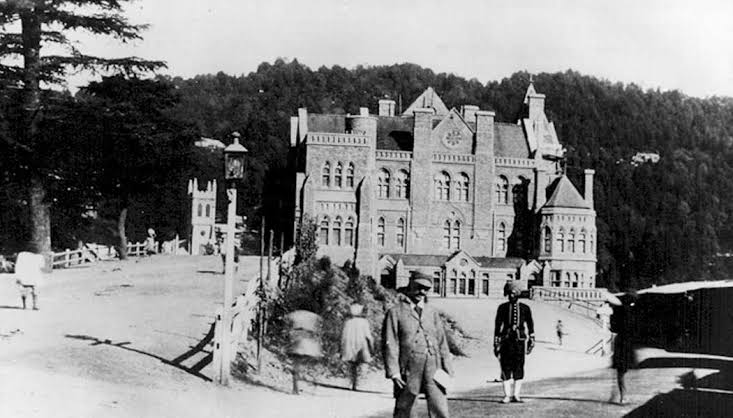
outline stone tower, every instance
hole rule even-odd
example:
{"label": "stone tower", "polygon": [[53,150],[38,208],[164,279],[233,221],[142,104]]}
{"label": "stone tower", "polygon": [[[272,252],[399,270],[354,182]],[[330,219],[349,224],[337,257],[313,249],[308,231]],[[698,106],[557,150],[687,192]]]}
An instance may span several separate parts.
{"label": "stone tower", "polygon": [[191,202],[191,228],[190,235],[192,255],[201,255],[205,254],[204,247],[206,244],[215,242],[215,223],[217,188],[216,180],[207,182],[206,189],[200,190],[198,184],[197,178],[195,178],[188,182],[188,192]]}

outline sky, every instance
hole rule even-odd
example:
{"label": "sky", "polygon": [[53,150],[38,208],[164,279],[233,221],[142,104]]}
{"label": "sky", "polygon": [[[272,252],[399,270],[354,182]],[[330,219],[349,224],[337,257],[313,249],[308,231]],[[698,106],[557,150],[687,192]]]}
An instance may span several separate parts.
{"label": "sky", "polygon": [[[233,75],[249,74],[262,62],[273,62],[276,58],[296,59],[314,69],[323,66],[385,65],[409,62],[431,69],[485,82],[502,79],[521,69],[534,73],[572,70],[615,82],[634,83],[644,88],[677,89],[691,96],[733,96],[733,1],[727,0],[605,0],[506,1],[482,0],[135,0],[125,13],[133,23],[147,23],[151,27],[142,34],[145,39],[124,45],[107,38],[77,36],[83,52],[110,57],[133,56],[166,61],[169,68],[162,73],[187,78],[200,74],[223,72]],[[68,83],[72,90],[89,79],[78,75]]]}

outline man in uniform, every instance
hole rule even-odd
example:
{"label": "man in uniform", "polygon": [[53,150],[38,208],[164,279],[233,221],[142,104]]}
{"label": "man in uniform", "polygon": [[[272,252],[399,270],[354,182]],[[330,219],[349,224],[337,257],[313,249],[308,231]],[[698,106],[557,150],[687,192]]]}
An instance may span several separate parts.
{"label": "man in uniform", "polygon": [[[535,343],[533,318],[529,306],[519,302],[520,289],[516,281],[507,281],[503,293],[508,297],[508,301],[498,306],[495,320],[494,341],[494,354],[499,357],[504,394],[502,403],[517,402],[522,402],[520,395],[522,382],[524,375],[525,349],[525,343],[529,340],[526,347],[526,354],[531,353]],[[512,393],[512,382],[514,386]]]}
{"label": "man in uniform", "polygon": [[434,379],[437,371],[441,370],[449,375],[453,376],[453,368],[443,322],[438,313],[426,302],[426,293],[432,286],[431,278],[419,272],[412,272],[406,292],[398,294],[397,302],[386,314],[382,330],[383,352],[386,376],[393,381],[395,398],[394,418],[409,418],[418,393],[425,393],[430,415],[438,418],[449,417],[445,388],[439,387]]}

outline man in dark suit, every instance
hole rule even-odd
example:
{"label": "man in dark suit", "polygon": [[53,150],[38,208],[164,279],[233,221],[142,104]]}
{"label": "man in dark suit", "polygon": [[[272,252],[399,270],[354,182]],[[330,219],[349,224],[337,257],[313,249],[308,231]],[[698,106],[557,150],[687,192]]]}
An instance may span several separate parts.
{"label": "man in dark suit", "polygon": [[[494,341],[494,354],[499,358],[501,369],[501,375],[505,397],[503,398],[502,403],[517,402],[523,402],[520,396],[522,381],[524,376],[525,346],[527,354],[531,353],[535,343],[534,336],[534,325],[530,307],[518,301],[520,293],[519,287],[515,281],[507,281],[503,293],[508,297],[508,301],[498,306],[495,320]],[[512,383],[515,385],[512,392]]]}
{"label": "man in dark suit", "polygon": [[431,417],[449,417],[445,388],[441,388],[434,379],[436,373],[441,369],[449,375],[453,375],[452,361],[447,342],[443,321],[436,310],[429,306],[426,300],[427,291],[433,286],[431,278],[419,272],[412,272],[406,292],[399,294],[397,302],[386,314],[382,330],[383,352],[386,376],[393,381],[396,399],[394,413],[395,418],[409,418],[418,393],[425,393]]}

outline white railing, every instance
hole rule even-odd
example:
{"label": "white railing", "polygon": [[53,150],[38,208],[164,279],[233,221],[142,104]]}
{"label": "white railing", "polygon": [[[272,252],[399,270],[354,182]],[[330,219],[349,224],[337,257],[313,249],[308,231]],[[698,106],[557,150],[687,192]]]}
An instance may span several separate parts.
{"label": "white railing", "polygon": [[433,153],[433,162],[454,163],[475,163],[475,156],[470,154],[459,154],[437,153]]}
{"label": "white railing", "polygon": [[499,157],[495,157],[494,161],[496,166],[515,167],[535,167],[535,160],[531,159],[521,158]]}
{"label": "white railing", "polygon": [[600,325],[601,323],[597,311],[605,299],[604,295],[608,291],[604,288],[562,288],[532,287],[530,291],[530,296],[533,300],[537,300],[556,304],[574,312],[581,314],[594,320]]}
{"label": "white railing", "polygon": [[362,134],[340,133],[318,133],[312,132],[307,135],[306,144],[340,145],[365,146],[369,146],[369,138]]}
{"label": "white railing", "polygon": [[403,161],[410,161],[412,158],[412,152],[407,151],[385,150],[376,150],[376,159],[386,160]]}
{"label": "white railing", "polygon": [[[95,263],[101,261],[115,259],[119,257],[117,249],[113,246],[100,245],[95,243],[89,243],[76,250],[67,249],[63,251],[52,253],[52,268],[56,269],[63,268],[67,268]],[[169,254],[175,255],[180,254],[188,254],[186,247],[188,244],[188,240],[180,240],[177,236],[175,239],[161,243],[156,241],[155,244],[156,253]],[[141,256],[146,255],[146,244],[143,242],[127,243],[127,256]]]}

